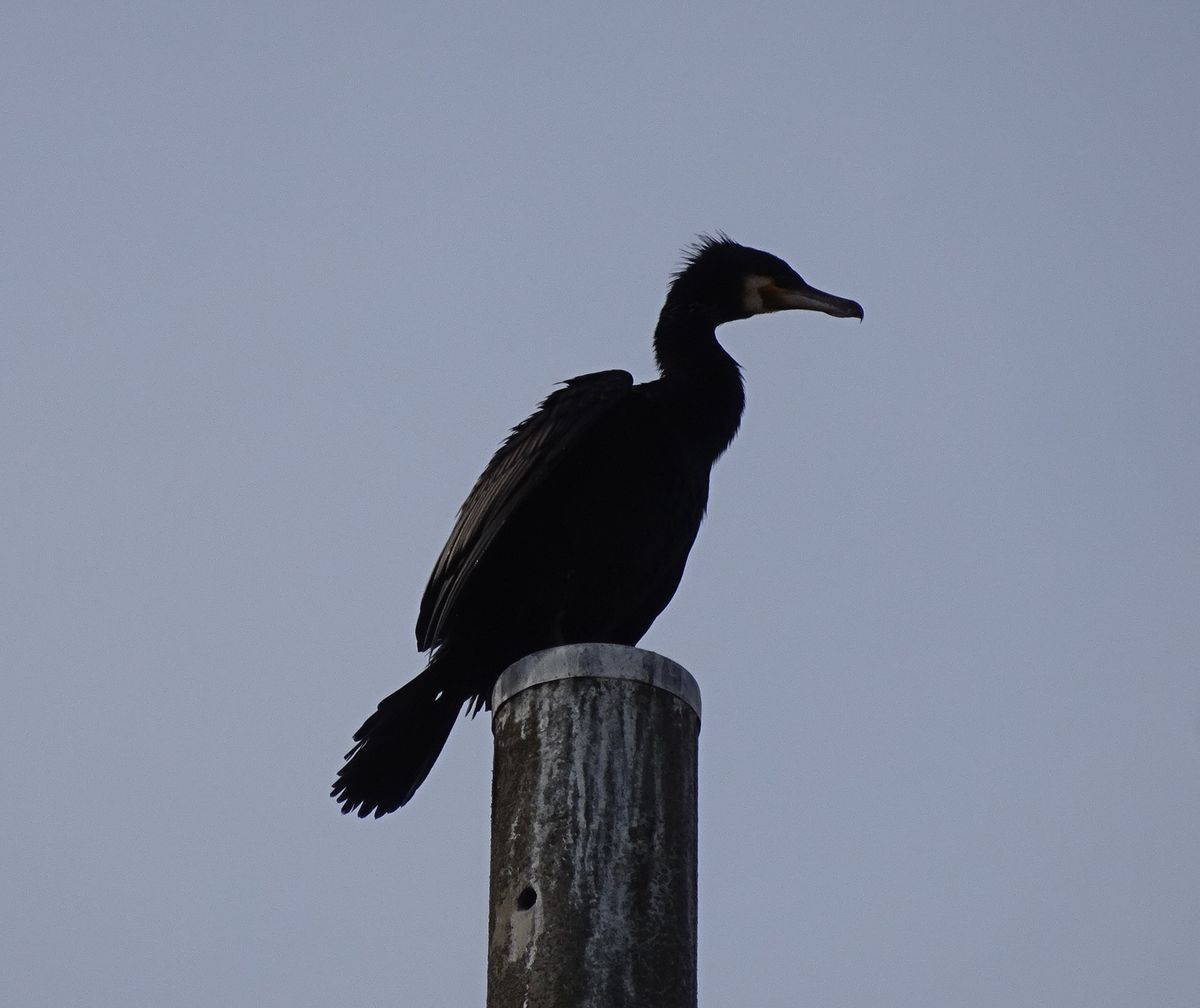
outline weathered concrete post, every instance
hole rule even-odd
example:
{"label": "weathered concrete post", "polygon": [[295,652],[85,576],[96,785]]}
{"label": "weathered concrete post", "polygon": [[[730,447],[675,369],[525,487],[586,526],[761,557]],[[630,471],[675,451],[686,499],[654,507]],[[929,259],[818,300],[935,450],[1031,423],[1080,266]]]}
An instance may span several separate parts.
{"label": "weathered concrete post", "polygon": [[494,770],[487,1008],[696,1008],[697,767],[700,697],[697,683],[682,666],[651,652],[607,643],[564,646],[528,656],[506,670],[493,691]]}

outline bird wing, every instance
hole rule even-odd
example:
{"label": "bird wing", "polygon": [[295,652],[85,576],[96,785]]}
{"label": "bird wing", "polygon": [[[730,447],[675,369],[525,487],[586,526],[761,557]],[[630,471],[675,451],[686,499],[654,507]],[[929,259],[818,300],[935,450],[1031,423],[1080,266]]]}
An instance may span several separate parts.
{"label": "bird wing", "polygon": [[436,563],[424,593],[416,627],[417,646],[422,652],[442,642],[446,621],[476,567],[514,512],[541,486],[571,446],[623,398],[633,386],[632,376],[624,370],[611,370],[571,378],[544,400],[536,412],[518,425],[493,456],[463,504],[454,527]]}

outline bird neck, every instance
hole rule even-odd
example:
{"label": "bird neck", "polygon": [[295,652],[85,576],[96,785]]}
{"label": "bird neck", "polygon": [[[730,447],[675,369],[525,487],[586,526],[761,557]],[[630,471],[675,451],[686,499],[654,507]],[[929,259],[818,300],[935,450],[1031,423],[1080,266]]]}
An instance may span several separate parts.
{"label": "bird neck", "polygon": [[726,449],[737,432],[745,403],[744,387],[739,365],[717,341],[714,322],[704,311],[690,306],[674,306],[668,303],[663,309],[654,335],[654,352],[661,376],[661,387],[688,440],[714,459]]}

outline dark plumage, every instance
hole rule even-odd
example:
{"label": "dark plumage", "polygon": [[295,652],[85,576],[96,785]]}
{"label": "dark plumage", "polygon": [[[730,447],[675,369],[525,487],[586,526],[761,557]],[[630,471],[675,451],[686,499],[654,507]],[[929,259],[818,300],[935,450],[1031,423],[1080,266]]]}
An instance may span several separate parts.
{"label": "dark plumage", "polygon": [[561,644],[595,642],[635,645],[675,593],[707,504],[710,469],[736,434],[745,401],[739,366],[716,341],[715,328],[722,323],[770,311],[807,308],[840,317],[863,317],[859,304],[815,290],[781,259],[721,237],[701,239],[672,281],[653,339],[661,378],[636,386],[628,372],[613,370],[570,379],[513,431],[476,482],[438,559],[423,597],[416,629],[418,648],[432,653],[427,669],[385,700],[359,730],[332,792],[345,812],[379,816],[405,805],[427,776],[464,704],[474,712],[489,705],[490,689],[506,666],[529,653]]}

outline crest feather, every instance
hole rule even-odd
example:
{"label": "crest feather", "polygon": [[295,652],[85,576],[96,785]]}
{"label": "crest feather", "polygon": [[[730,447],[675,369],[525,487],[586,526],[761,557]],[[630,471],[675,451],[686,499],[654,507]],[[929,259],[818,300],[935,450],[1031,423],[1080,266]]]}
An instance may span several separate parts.
{"label": "crest feather", "polygon": [[741,247],[728,234],[720,230],[710,233],[702,233],[697,235],[696,240],[684,248],[682,265],[672,273],[672,280],[676,281],[705,254],[717,248],[732,248]]}

